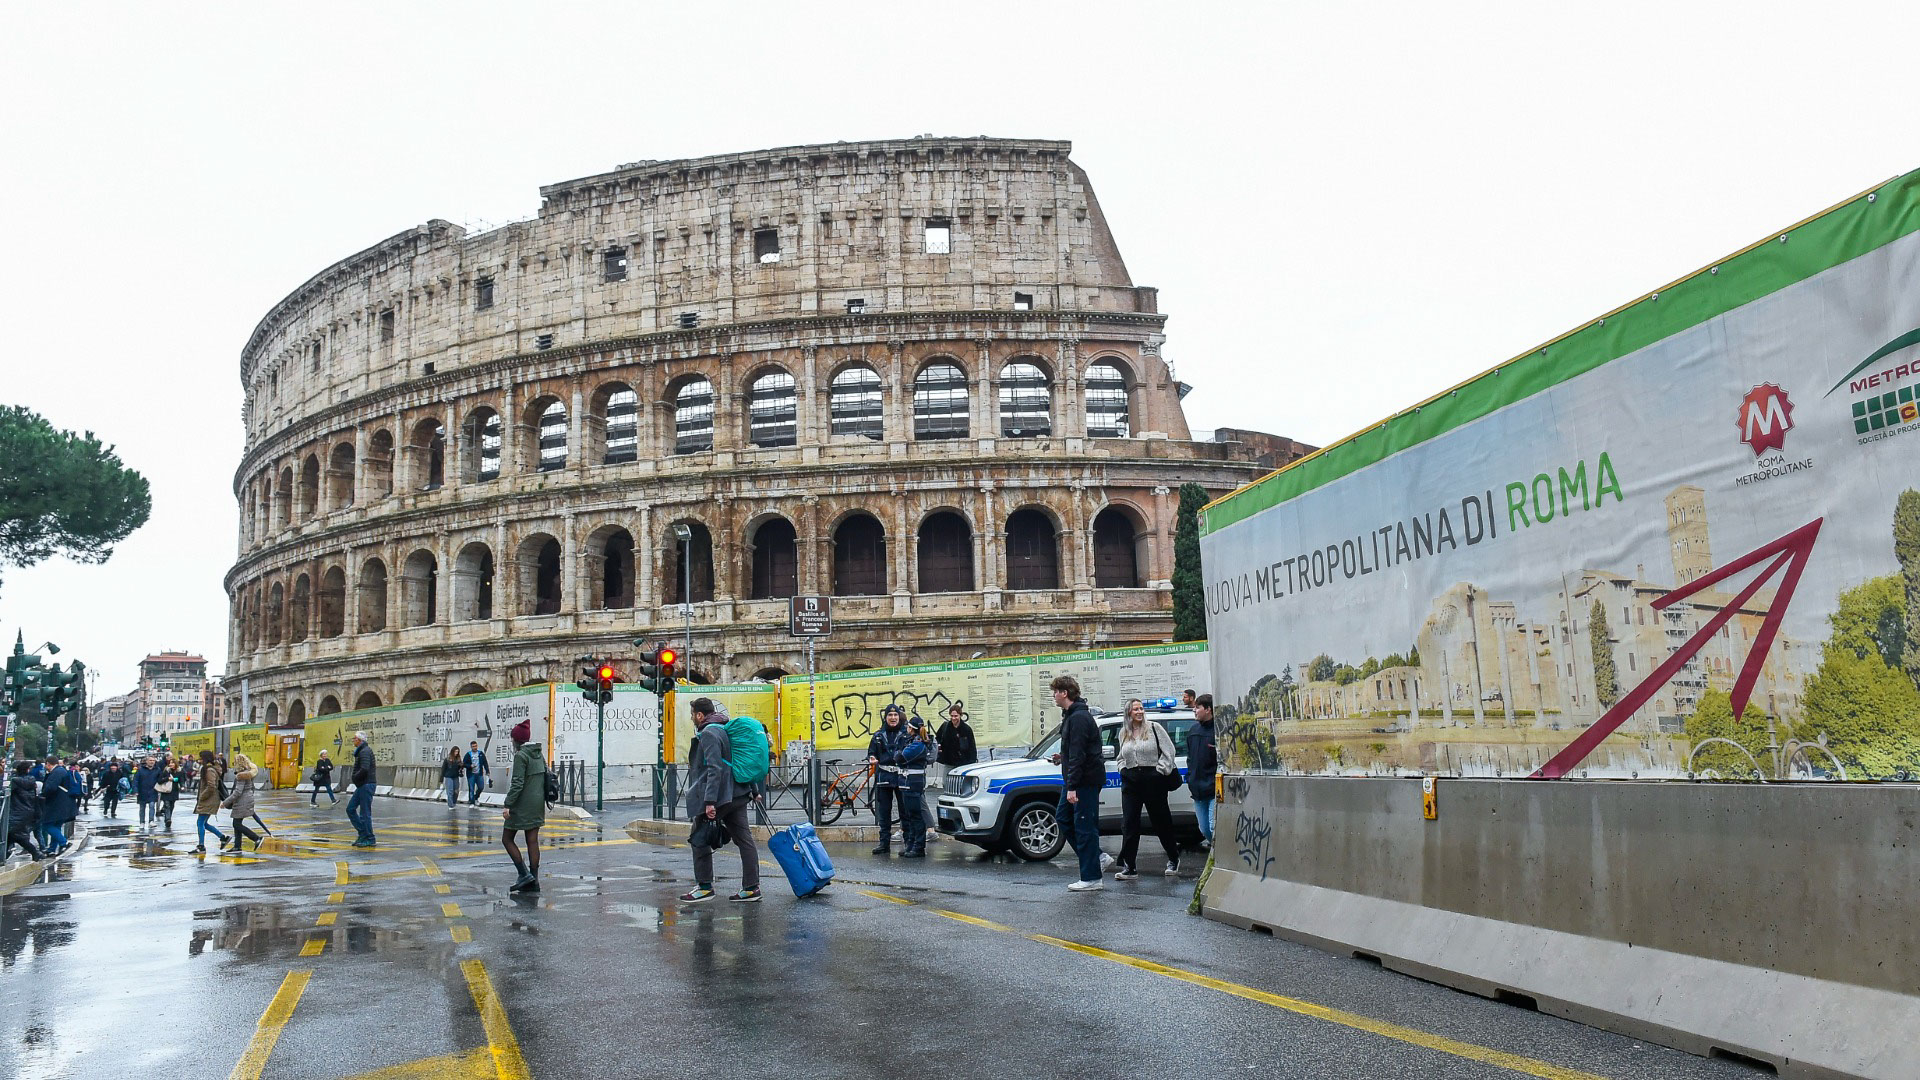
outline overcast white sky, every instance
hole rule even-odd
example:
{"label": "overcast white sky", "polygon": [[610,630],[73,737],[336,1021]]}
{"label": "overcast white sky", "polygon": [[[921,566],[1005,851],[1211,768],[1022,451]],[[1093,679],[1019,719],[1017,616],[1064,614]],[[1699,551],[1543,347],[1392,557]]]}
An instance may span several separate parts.
{"label": "overcast white sky", "polygon": [[1249,426],[1323,444],[1920,162],[1913,51],[1920,4],[1369,4],[944,5],[924,16],[913,5],[468,3],[8,5],[0,21],[0,203],[10,211],[0,275],[0,403],[24,403],[64,427],[94,429],[153,482],[154,516],[101,567],[54,561],[0,579],[0,631],[54,640],[101,672],[100,695],[130,690],[139,658],[164,647],[200,651],[221,671],[226,639],[223,576],[236,550],[232,477],[241,446],[238,352],[267,307],[334,260],[425,219],[509,221],[535,212],[538,185],[603,171],[627,161],[925,133],[1065,138],[1090,174],[1136,283],[1158,286],[1192,427]]}

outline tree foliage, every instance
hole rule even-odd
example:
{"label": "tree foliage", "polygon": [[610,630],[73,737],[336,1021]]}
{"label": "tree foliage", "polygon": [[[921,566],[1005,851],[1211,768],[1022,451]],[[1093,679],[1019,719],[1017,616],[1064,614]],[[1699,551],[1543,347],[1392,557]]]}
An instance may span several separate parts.
{"label": "tree foliage", "polygon": [[1334,680],[1338,665],[1328,654],[1322,653],[1315,657],[1309,662],[1306,674],[1306,682],[1322,682]]}
{"label": "tree foliage", "polygon": [[1920,690],[1899,664],[1907,647],[1906,601],[1902,577],[1893,575],[1869,580],[1840,594],[1834,613],[1828,618],[1833,632],[1823,648],[1823,661],[1806,685],[1803,697],[1804,720],[1796,736],[1806,740],[1825,734],[1828,747],[1855,778],[1882,778],[1920,769]]}
{"label": "tree foliage", "polygon": [[1618,700],[1619,692],[1618,680],[1612,646],[1610,625],[1606,610],[1601,600],[1595,599],[1590,614],[1589,629],[1596,698],[1603,707],[1610,707]]}
{"label": "tree foliage", "polygon": [[39,723],[24,722],[15,727],[16,751],[20,759],[35,760],[43,759],[48,753],[47,729]]}
{"label": "tree foliage", "polygon": [[0,407],[0,566],[30,566],[58,553],[81,563],[101,563],[109,557],[115,544],[146,522],[151,509],[149,486],[144,477],[123,465],[111,446],[104,445],[90,432],[80,435],[59,430],[38,414],[19,406]]}
{"label": "tree foliage", "polygon": [[1198,513],[1208,500],[1204,489],[1198,484],[1188,483],[1180,488],[1174,539],[1174,567],[1172,581],[1172,595],[1174,622],[1174,640],[1179,641],[1198,641],[1207,639],[1206,611],[1198,526]]}
{"label": "tree foliage", "polygon": [[1699,750],[1692,758],[1693,770],[1702,773],[1713,771],[1724,778],[1753,778],[1756,765],[1764,772],[1769,769],[1770,741],[1766,714],[1756,705],[1749,703],[1739,721],[1735,721],[1728,693],[1710,689],[1703,693],[1694,711],[1685,721],[1684,731],[1692,747],[1698,747],[1709,738],[1730,739],[1746,750],[1747,755],[1717,742]]}
{"label": "tree foliage", "polygon": [[1903,598],[1904,626],[1906,630],[1901,666],[1916,686],[1920,686],[1920,491],[1909,489],[1902,492],[1897,502],[1893,522],[1894,553],[1899,563]]}

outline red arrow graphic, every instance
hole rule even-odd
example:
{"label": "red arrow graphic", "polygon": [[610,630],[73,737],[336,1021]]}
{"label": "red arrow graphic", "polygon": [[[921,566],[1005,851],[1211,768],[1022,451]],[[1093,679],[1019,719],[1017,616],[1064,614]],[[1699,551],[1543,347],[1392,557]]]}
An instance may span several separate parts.
{"label": "red arrow graphic", "polygon": [[1796,529],[1717,570],[1655,600],[1651,606],[1660,611],[1770,558],[1771,562],[1729,603],[1586,731],[1532,774],[1533,778],[1551,779],[1565,776],[1688,663],[1769,579],[1784,568],[1785,572],[1775,598],[1749,650],[1730,695],[1734,717],[1742,716],[1824,521],[1822,517]]}

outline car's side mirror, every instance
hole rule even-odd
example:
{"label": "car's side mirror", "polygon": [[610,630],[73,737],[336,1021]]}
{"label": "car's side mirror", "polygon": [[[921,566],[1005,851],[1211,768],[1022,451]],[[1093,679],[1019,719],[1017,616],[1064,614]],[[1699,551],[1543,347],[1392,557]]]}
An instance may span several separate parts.
{"label": "car's side mirror", "polygon": [[1103,758],[1107,760],[1113,760],[1117,759],[1118,753],[1117,747],[1111,746],[1103,746]]}

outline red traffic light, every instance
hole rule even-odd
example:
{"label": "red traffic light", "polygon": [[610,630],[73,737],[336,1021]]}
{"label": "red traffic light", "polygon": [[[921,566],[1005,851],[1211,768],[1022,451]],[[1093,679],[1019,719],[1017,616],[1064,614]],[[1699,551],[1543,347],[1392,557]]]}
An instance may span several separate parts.
{"label": "red traffic light", "polygon": [[668,667],[674,664],[677,659],[677,654],[675,650],[662,647],[657,654],[657,662],[663,667]]}
{"label": "red traffic light", "polygon": [[604,682],[612,682],[615,677],[615,670],[610,664],[601,664],[598,669],[598,678]]}

